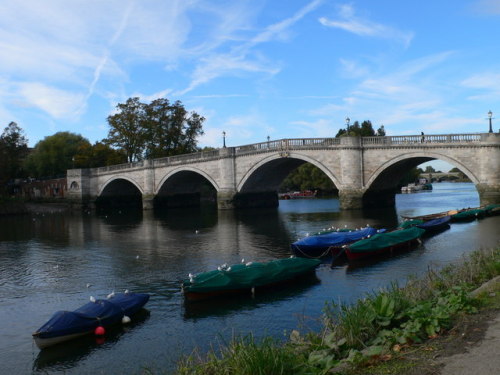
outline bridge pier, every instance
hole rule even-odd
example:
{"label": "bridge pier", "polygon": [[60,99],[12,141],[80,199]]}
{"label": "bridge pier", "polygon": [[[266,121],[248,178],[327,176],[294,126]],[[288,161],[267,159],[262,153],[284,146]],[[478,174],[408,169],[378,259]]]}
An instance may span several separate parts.
{"label": "bridge pier", "polygon": [[154,195],[150,194],[143,194],[142,197],[142,210],[144,211],[153,210],[154,208]]}
{"label": "bridge pier", "polygon": [[229,210],[234,208],[234,199],[236,192],[232,191],[220,191],[218,192],[217,193],[217,206],[219,210]]}
{"label": "bridge pier", "polygon": [[476,184],[476,188],[478,192],[480,200],[480,205],[496,204],[500,204],[500,185]]}
{"label": "bridge pier", "polygon": [[348,210],[361,209],[363,206],[363,193],[362,189],[347,189],[339,189],[339,201],[341,210]]}

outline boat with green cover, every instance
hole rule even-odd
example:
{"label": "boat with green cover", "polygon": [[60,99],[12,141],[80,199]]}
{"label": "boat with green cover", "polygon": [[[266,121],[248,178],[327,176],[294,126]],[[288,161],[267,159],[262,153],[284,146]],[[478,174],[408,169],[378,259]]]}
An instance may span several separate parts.
{"label": "boat with green cover", "polygon": [[481,208],[470,208],[472,209],[467,209],[457,213],[453,215],[451,215],[451,221],[455,222],[460,221],[470,221],[475,219],[484,217],[485,216],[487,212],[485,209]]}
{"label": "boat with green cover", "polygon": [[189,275],[189,279],[182,281],[182,288],[184,295],[187,300],[197,300],[210,298],[228,294],[232,294],[250,292],[254,293],[256,288],[262,288],[278,284],[295,278],[311,272],[322,262],[317,259],[293,257],[290,258],[280,259],[267,262],[249,262],[229,266],[225,265],[221,266],[216,270],[201,273],[197,275]]}
{"label": "boat with green cover", "polygon": [[348,260],[352,261],[388,252],[392,252],[406,249],[410,249],[412,245],[419,241],[419,239],[425,232],[425,230],[417,227],[412,227],[405,229],[397,230],[390,232],[376,234],[371,237],[354,243],[345,247],[345,253]]}

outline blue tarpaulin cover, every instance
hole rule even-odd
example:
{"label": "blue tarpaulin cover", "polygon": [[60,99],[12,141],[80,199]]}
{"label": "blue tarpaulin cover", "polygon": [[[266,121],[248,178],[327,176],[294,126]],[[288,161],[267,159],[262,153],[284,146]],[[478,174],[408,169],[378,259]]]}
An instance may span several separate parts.
{"label": "blue tarpaulin cover", "polygon": [[318,255],[318,252],[323,252],[332,246],[337,247],[357,241],[371,236],[376,234],[385,232],[385,229],[376,229],[371,227],[367,227],[362,229],[349,232],[342,231],[329,233],[328,234],[305,237],[291,244],[291,248],[297,255],[312,256]]}
{"label": "blue tarpaulin cover", "polygon": [[125,314],[128,316],[132,315],[145,305],[149,298],[149,294],[137,293],[124,293],[122,294],[117,294],[110,299],[100,299],[95,302],[90,302],[73,311],[58,311],[41,327],[33,334],[41,338],[49,338],[93,331],[97,326],[107,326],[119,322]]}

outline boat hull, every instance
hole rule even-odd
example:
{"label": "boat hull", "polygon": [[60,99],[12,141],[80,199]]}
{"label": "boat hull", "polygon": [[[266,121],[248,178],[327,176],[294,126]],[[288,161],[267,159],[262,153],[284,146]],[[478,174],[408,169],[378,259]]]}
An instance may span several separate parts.
{"label": "boat hull", "polygon": [[386,247],[373,251],[367,252],[359,252],[355,253],[350,251],[349,248],[345,249],[345,255],[349,261],[356,261],[364,259],[371,257],[374,257],[386,254],[393,254],[399,252],[403,252],[412,249],[420,243],[420,239],[416,239]]}
{"label": "boat hull", "polygon": [[184,280],[182,284],[182,290],[186,300],[190,301],[203,300],[228,295],[250,293],[278,285],[300,277],[310,273],[322,262],[316,259],[296,258],[286,258],[263,263],[259,262],[233,265],[222,269],[206,272],[197,275],[188,280]]}
{"label": "boat hull", "polygon": [[425,230],[417,227],[413,227],[406,229],[396,230],[391,232],[378,234],[367,239],[361,240],[344,248],[346,256],[349,261],[354,261],[365,258],[387,253],[393,253],[397,251],[409,250],[416,244],[420,242],[420,238],[425,232]]}
{"label": "boat hull", "polygon": [[73,311],[58,311],[42,326],[32,335],[37,346],[41,349],[83,336],[93,332],[98,326],[107,327],[120,322],[124,316],[130,317],[136,313],[146,304],[149,299],[149,295],[141,293],[125,293],[117,294],[109,299],[99,299],[94,302],[90,302]]}

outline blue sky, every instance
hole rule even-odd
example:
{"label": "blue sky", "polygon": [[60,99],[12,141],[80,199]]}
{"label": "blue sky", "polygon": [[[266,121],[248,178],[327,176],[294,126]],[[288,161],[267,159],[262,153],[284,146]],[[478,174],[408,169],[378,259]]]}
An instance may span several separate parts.
{"label": "blue sky", "polygon": [[199,146],[221,147],[223,130],[229,146],[265,141],[268,134],[272,139],[334,136],[345,123],[346,115],[353,121],[371,120],[375,128],[384,125],[388,135],[466,133],[488,131],[486,113],[491,109],[495,116],[500,110],[500,0],[377,0],[342,1],[320,0],[54,0],[1,0],[0,5],[0,120],[3,129],[12,120],[24,128],[31,147],[46,136],[62,131],[78,133],[95,143],[108,135],[107,118],[118,104],[135,95],[147,102],[159,97],[181,101],[187,108],[207,117]]}

